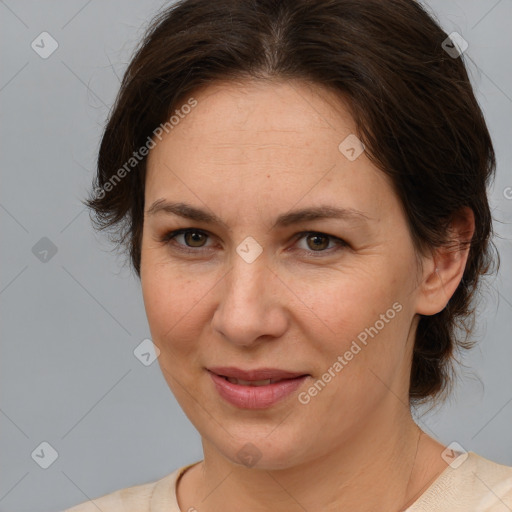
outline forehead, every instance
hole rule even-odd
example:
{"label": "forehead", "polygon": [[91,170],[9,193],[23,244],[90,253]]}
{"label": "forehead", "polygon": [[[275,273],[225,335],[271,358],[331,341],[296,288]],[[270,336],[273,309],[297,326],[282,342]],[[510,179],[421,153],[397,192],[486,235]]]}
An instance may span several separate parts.
{"label": "forehead", "polygon": [[183,135],[209,137],[212,133],[237,130],[239,138],[243,140],[246,131],[255,132],[261,137],[274,136],[277,131],[285,137],[288,132],[292,138],[298,134],[307,134],[311,138],[315,136],[316,130],[333,130],[341,136],[344,132],[351,133],[355,131],[355,125],[351,115],[348,103],[338,94],[317,84],[296,80],[284,81],[280,80],[266,81],[249,80],[240,82],[217,82],[198,89],[187,97],[183,96],[177,107],[193,96],[197,102],[197,106],[187,119],[187,123],[180,123],[179,131]]}
{"label": "forehead", "polygon": [[386,176],[372,165],[364,153],[354,161],[350,161],[340,152],[339,144],[356,131],[349,109],[342,99],[327,89],[302,82],[253,82],[244,83],[219,83],[205,87],[182,99],[182,106],[192,97],[198,104],[186,114],[182,114],[179,121],[150,152],[147,168],[146,189],[146,207],[163,198],[175,201],[188,197],[187,202],[199,206],[211,206],[227,219],[230,205],[242,212],[249,209],[262,211],[279,203],[281,211],[302,200],[305,207],[316,201],[330,201],[334,205],[368,211],[368,206],[377,207],[383,200]]}
{"label": "forehead", "polygon": [[[200,170],[202,177],[226,176],[232,171],[242,177],[246,171],[253,176],[270,170],[310,176],[313,168],[320,172],[325,171],[330,167],[346,163],[338,148],[341,142],[356,131],[353,120],[344,102],[332,92],[319,86],[297,81],[281,82],[254,81],[213,83],[196,91],[187,97],[182,97],[175,110],[181,116],[173,115],[173,128],[159,140],[155,139],[156,147],[150,151],[147,170],[150,174],[161,168],[162,162],[178,170],[186,166],[189,171]],[[182,108],[192,100],[195,104],[194,109]]]}

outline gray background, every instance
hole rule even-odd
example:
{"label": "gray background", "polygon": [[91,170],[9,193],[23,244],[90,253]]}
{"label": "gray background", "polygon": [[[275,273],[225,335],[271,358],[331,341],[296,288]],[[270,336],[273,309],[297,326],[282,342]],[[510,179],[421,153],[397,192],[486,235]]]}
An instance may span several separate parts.
{"label": "gray background", "polygon": [[[84,198],[92,177],[101,131],[127,62],[149,19],[164,4],[160,1],[0,1],[1,74],[0,83],[2,187],[0,193],[0,218],[2,229],[0,291],[2,334],[0,426],[1,430],[0,511],[56,511],[124,487],[157,479],[179,467],[202,458],[200,437],[176,403],[156,363],[146,367],[132,353],[149,334],[139,283],[103,236],[95,234],[80,199]],[[495,239],[503,261],[499,278],[490,280],[483,296],[476,333],[482,341],[463,361],[466,366],[452,399],[440,409],[420,418],[421,426],[446,445],[456,439],[464,448],[501,463],[512,465],[512,374],[511,369],[512,265],[512,199],[506,199],[506,188],[512,186],[512,82],[511,38],[512,0],[434,0],[427,2],[447,32],[458,31],[470,44],[464,56],[496,146],[498,172],[491,199],[499,239]],[[48,59],[42,59],[30,46],[42,31],[48,31],[60,46]],[[30,455],[45,440],[58,452],[58,457],[48,469],[42,469]],[[40,262],[31,249],[45,236],[58,248],[56,254]]]}

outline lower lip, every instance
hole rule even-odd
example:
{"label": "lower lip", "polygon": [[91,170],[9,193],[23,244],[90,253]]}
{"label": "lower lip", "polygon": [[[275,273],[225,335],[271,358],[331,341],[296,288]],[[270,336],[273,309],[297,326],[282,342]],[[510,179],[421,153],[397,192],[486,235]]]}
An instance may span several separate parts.
{"label": "lower lip", "polygon": [[219,394],[227,401],[233,405],[240,408],[251,409],[261,409],[268,408],[292,393],[300,386],[308,376],[306,375],[292,379],[288,379],[278,382],[261,386],[250,386],[235,384],[216,374],[209,372],[212,379]]}

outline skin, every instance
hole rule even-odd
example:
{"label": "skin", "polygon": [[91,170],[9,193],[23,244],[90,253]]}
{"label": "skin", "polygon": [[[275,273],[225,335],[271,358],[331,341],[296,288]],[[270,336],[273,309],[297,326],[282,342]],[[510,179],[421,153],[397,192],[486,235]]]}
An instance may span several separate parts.
{"label": "skin", "polygon": [[[431,315],[443,310],[462,277],[468,251],[449,252],[440,250],[418,260],[399,201],[386,175],[372,164],[365,153],[350,162],[337,147],[356,128],[345,102],[333,93],[302,82],[245,82],[210,85],[192,94],[199,104],[150,151],[147,164],[141,270],[142,292],[153,341],[160,351],[159,363],[168,384],[185,413],[201,435],[205,460],[189,469],[178,482],[177,497],[181,510],[216,511],[350,511],[399,510],[409,504],[447,467],[440,455],[444,447],[419,429],[412,419],[408,403],[410,364],[418,314]],[[224,401],[218,394],[205,367],[234,366],[246,369],[271,367],[311,374],[301,388],[283,401],[263,410],[242,410]],[[367,327],[371,326],[397,302],[403,307],[322,390],[305,405],[299,402],[297,393],[308,390]],[[366,224],[337,219],[321,219],[278,228],[273,226],[279,214],[320,204],[361,210],[369,219]],[[186,203],[219,216],[225,225],[190,220],[164,212],[148,215],[149,207],[159,199]],[[475,223],[470,209],[453,222],[453,235],[460,240],[471,237]],[[252,263],[247,263],[235,250],[250,235],[264,250]],[[244,466],[236,455],[248,442],[256,446],[261,457],[253,467]],[[183,228],[201,230],[197,238],[180,236],[167,243],[161,240],[168,232]],[[349,246],[338,246],[334,240],[297,235],[306,230],[343,239]],[[188,248],[195,252],[188,255],[177,248]]]}

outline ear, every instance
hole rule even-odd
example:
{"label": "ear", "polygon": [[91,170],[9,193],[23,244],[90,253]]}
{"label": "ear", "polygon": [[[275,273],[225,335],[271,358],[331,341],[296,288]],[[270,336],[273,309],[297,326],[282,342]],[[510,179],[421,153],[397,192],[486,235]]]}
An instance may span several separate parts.
{"label": "ear", "polygon": [[455,214],[450,222],[449,231],[450,241],[448,246],[435,249],[431,257],[424,259],[424,264],[422,280],[419,285],[416,308],[416,312],[423,315],[433,315],[443,310],[459,285],[463,275],[469,254],[469,249],[475,228],[474,213],[469,207],[464,207]]}

